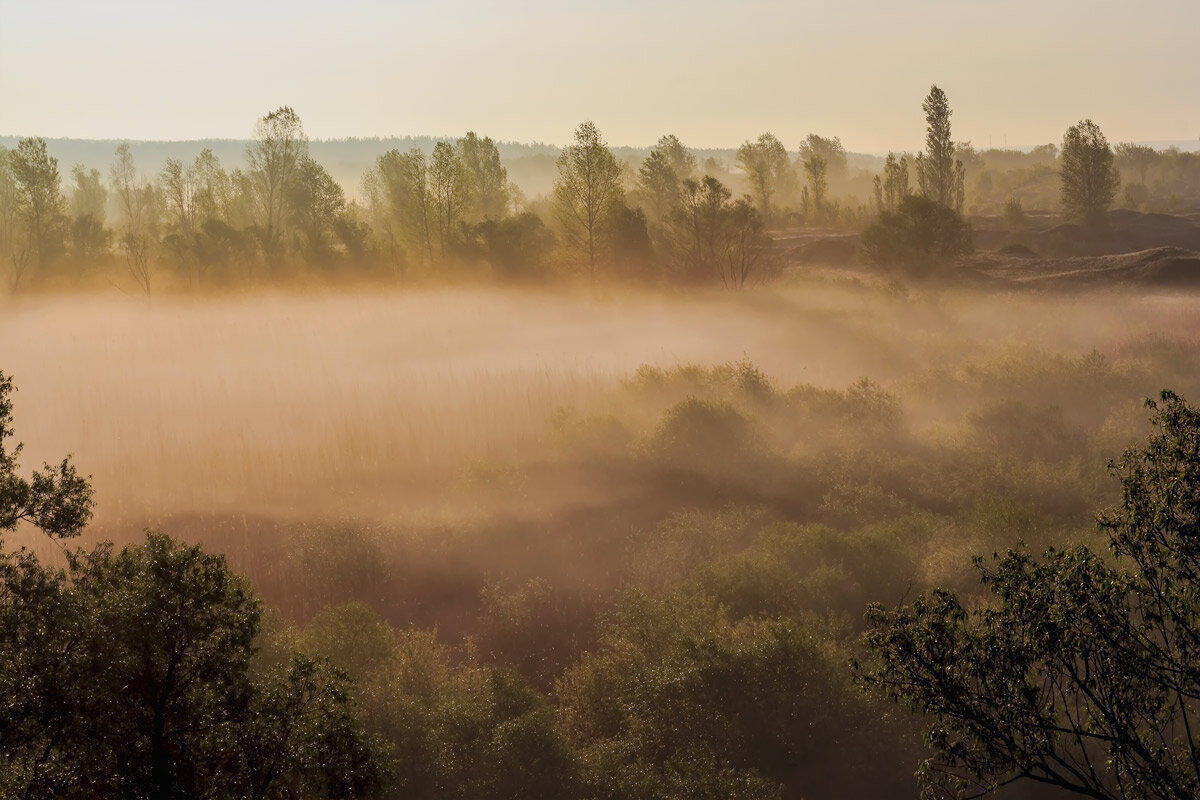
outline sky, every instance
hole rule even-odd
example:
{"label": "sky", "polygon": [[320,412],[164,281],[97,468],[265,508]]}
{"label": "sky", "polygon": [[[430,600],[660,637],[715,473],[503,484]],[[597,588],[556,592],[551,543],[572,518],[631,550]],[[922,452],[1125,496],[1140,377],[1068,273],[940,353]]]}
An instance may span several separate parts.
{"label": "sky", "polygon": [[808,132],[840,137],[851,152],[920,149],[925,131],[921,99],[937,83],[950,98],[954,139],[994,147],[1060,142],[1064,129],[1084,118],[1095,119],[1111,141],[1197,140],[1200,135],[1200,3],[1195,0],[909,0],[615,0],[582,2],[529,0],[334,0],[0,0],[0,135],[119,139],[250,138],[255,119],[284,104],[296,109],[310,138],[422,135],[456,136],[470,130],[501,140],[566,144],[579,121],[593,119],[611,145],[643,146],[670,132],[692,147],[733,147],[768,130],[793,149]]}

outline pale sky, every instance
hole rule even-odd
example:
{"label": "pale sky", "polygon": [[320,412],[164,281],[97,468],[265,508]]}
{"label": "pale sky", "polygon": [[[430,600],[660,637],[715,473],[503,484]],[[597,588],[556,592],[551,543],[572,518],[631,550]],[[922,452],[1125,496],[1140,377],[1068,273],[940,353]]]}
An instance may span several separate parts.
{"label": "pale sky", "polygon": [[1083,118],[1094,118],[1111,141],[1192,140],[1200,136],[1200,0],[991,0],[725,0],[608,0],[604,2],[356,0],[0,0],[0,134],[54,137],[152,139],[249,138],[255,119],[283,104],[297,109],[311,138],[405,135],[460,135],[470,128],[499,140],[567,142],[579,121],[592,118],[612,145],[647,145],[669,131],[693,147],[733,147],[768,130],[793,149],[808,132],[840,137],[851,152],[920,148],[925,128],[920,102],[933,82],[947,91],[953,110],[953,137],[982,147],[1060,142],[1064,129]]}

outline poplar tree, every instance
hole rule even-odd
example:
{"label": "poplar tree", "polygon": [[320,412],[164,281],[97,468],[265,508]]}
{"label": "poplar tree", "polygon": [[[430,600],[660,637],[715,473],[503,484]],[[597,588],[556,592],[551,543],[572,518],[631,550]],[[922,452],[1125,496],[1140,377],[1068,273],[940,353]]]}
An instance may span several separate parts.
{"label": "poplar tree", "polygon": [[951,209],[955,203],[954,193],[955,175],[954,145],[951,139],[950,117],[952,113],[946,95],[938,86],[934,85],[922,104],[927,123],[926,148],[917,158],[918,183],[923,196]]}

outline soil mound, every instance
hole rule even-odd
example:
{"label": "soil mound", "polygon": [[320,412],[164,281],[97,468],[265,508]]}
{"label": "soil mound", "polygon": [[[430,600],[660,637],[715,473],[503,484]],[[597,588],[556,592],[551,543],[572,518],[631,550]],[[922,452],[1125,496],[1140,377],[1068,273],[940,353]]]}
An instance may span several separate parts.
{"label": "soil mound", "polygon": [[1016,257],[1021,258],[1039,258],[1038,254],[1028,247],[1022,244],[1010,244],[1002,247],[996,251],[999,255]]}
{"label": "soil mound", "polygon": [[1066,223],[1055,226],[1034,236],[1035,249],[1042,254],[1059,257],[1119,255],[1166,247],[1200,250],[1200,225],[1188,218],[1156,213],[1144,213],[1123,209],[1110,212],[1109,225],[1101,227]]}
{"label": "soil mound", "polygon": [[1200,288],[1200,253],[1174,248],[1159,248],[1140,254],[1141,258],[1130,270],[1130,280],[1152,286]]}

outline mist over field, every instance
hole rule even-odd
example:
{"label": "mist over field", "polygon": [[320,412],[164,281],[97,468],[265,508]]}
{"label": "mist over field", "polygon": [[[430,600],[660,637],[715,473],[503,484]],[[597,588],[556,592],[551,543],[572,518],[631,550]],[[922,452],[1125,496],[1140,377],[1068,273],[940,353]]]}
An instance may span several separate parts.
{"label": "mist over field", "polygon": [[[616,390],[642,366],[662,368],[750,361],[781,385],[839,389],[867,377],[899,397],[908,420],[919,427],[952,421],[980,397],[957,401],[917,393],[930,376],[1016,355],[1042,359],[1083,356],[1093,349],[1111,359],[1149,341],[1194,342],[1200,311],[1168,295],[1112,292],[1073,297],[976,292],[904,292],[854,283],[818,282],[736,296],[701,293],[677,296],[618,289],[603,292],[463,289],[397,291],[265,292],[221,298],[168,298],[154,302],[111,295],[40,298],[7,308],[0,322],[0,357],[19,384],[19,421],[31,463],[71,451],[81,469],[93,474],[99,499],[97,521],[141,529],[178,513],[261,514],[285,516],[390,515],[437,506],[473,462],[515,463],[548,458],[551,419],[566,408],[586,415],[602,412]],[[1130,389],[1130,399],[1153,395],[1159,387],[1149,382]]]}
{"label": "mist over field", "polygon": [[1165,0],[1128,4],[774,3],[400,3],[0,2],[0,800],[1060,800],[1194,800],[1200,796],[1200,150],[1194,56],[1200,6]]}

